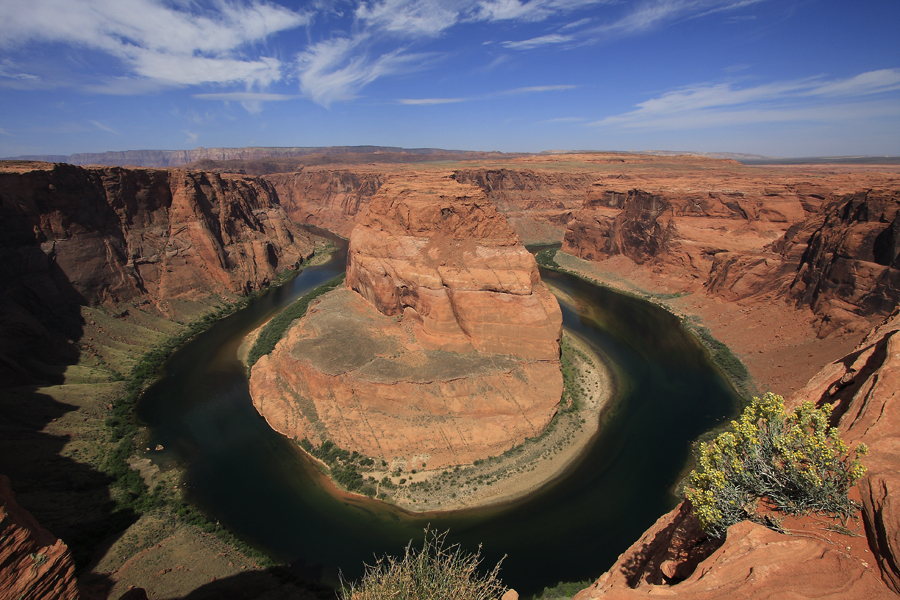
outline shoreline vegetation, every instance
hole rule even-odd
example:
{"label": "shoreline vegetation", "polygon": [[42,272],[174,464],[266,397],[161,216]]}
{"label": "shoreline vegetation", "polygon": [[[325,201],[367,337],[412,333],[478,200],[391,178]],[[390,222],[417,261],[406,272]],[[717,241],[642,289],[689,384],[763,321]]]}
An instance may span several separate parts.
{"label": "shoreline vegetation", "polygon": [[[627,282],[619,283],[606,280],[602,281],[590,276],[586,270],[579,268],[579,262],[588,262],[563,252],[558,248],[543,249],[536,254],[536,260],[541,267],[577,277],[592,284],[609,288],[621,293],[653,303],[680,319],[682,327],[694,336],[709,354],[710,358],[740,397],[743,406],[749,403],[751,398],[760,394],[750,372],[740,359],[723,343],[715,338],[697,315],[686,314],[674,308],[666,301],[682,297],[682,293],[668,294],[651,293]],[[558,257],[564,264],[557,262]]]}
{"label": "shoreline vegetation", "polygon": [[[77,565],[89,579],[98,577],[101,572],[113,572],[125,564],[130,556],[149,551],[175,536],[187,537],[196,544],[222,550],[244,568],[268,568],[274,576],[293,581],[296,577],[279,571],[275,562],[265,553],[240,540],[223,526],[184,499],[183,468],[177,467],[162,470],[146,456],[150,448],[145,448],[148,430],[134,418],[134,409],[142,393],[158,379],[158,370],[175,351],[220,320],[245,307],[256,298],[277,286],[284,284],[308,267],[326,262],[337,247],[329,240],[321,238],[317,240],[314,254],[297,268],[282,272],[269,285],[246,296],[229,299],[220,296],[215,302],[197,304],[207,309],[195,311],[191,319],[183,322],[155,320],[152,324],[164,331],[130,347],[138,352],[124,365],[132,367],[125,374],[100,358],[83,358],[78,365],[68,368],[76,372],[89,369],[95,372],[104,371],[119,390],[108,396],[109,408],[106,419],[98,421],[96,432],[89,437],[97,439],[96,457],[90,462],[108,478],[109,497],[114,504],[106,526],[95,530],[92,535],[66,541],[76,559]],[[96,320],[102,319],[101,310],[86,308]],[[94,550],[105,541],[113,541],[101,554]],[[105,318],[104,327],[111,328],[115,319]],[[79,449],[67,449],[64,454],[79,453]]]}

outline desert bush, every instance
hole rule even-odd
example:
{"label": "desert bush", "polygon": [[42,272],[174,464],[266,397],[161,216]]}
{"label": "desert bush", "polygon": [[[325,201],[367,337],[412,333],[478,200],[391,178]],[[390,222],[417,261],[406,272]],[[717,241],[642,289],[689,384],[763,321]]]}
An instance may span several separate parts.
{"label": "desert bush", "polygon": [[410,540],[401,559],[397,559],[389,556],[378,559],[374,565],[367,565],[363,576],[357,584],[341,585],[341,600],[498,600],[507,590],[498,577],[500,562],[487,574],[479,573],[480,549],[474,554],[462,551],[458,544],[446,545],[447,532],[439,534],[426,529],[422,549],[414,549]]}
{"label": "desert bush", "polygon": [[812,511],[848,517],[855,507],[847,492],[865,473],[865,468],[858,459],[868,451],[864,444],[858,444],[852,458],[836,427],[828,427],[832,409],[829,405],[817,409],[811,402],[806,402],[792,412],[786,414],[782,397],[768,391],[762,399],[755,397],[737,421],[731,421],[731,430],[721,434],[710,443],[701,444],[700,468],[691,472],[686,493],[705,531],[715,537],[722,537],[729,526],[744,519],[759,521],[756,511],[758,500],[764,497],[776,509],[793,515]]}

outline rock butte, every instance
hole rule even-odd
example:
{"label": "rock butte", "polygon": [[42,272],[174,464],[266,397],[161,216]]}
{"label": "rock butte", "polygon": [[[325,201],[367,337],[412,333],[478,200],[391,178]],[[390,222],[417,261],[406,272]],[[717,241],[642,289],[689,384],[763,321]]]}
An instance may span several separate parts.
{"label": "rock butte", "polygon": [[328,295],[292,328],[269,356],[261,358],[252,369],[250,388],[255,406],[275,429],[293,438],[306,438],[317,445],[327,438],[342,447],[413,469],[466,463],[502,452],[543,431],[556,412],[562,391],[559,350],[562,316],[556,300],[540,280],[536,262],[481,190],[440,175],[385,181],[351,235],[346,290]]}

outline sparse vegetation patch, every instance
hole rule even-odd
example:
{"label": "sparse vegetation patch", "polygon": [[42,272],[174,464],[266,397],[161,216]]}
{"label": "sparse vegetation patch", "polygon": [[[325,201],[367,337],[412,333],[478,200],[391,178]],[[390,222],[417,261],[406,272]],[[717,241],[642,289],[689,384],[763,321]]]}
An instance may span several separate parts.
{"label": "sparse vegetation patch", "polygon": [[785,411],[783,398],[770,392],[761,399],[755,397],[738,420],[731,423],[731,431],[720,434],[713,442],[701,444],[700,468],[691,472],[686,493],[705,531],[713,537],[723,537],[729,526],[745,519],[766,523],[757,516],[757,501],[764,499],[779,511],[795,515],[812,511],[847,517],[858,507],[848,497],[848,491],[867,471],[858,458],[868,452],[865,444],[859,444],[852,456],[835,427],[830,427],[831,405],[818,408],[808,401],[790,413]]}
{"label": "sparse vegetation patch", "polygon": [[293,321],[304,316],[309,306],[315,299],[336,288],[344,282],[345,274],[341,275],[318,287],[302,297],[289,307],[271,319],[262,330],[248,355],[247,363],[249,369],[258,361],[260,357],[269,354],[287,330]]}
{"label": "sparse vegetation patch", "polygon": [[341,585],[341,600],[499,600],[507,590],[499,578],[500,562],[487,574],[480,573],[480,550],[473,554],[462,551],[458,544],[446,546],[446,533],[438,534],[426,530],[422,549],[413,548],[411,540],[402,558],[388,556],[377,559],[374,565],[367,565],[365,573],[358,583]]}

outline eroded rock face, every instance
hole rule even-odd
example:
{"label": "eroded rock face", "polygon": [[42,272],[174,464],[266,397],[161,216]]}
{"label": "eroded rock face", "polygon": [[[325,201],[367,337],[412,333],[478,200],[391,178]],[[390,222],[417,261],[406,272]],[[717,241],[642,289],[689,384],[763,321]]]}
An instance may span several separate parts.
{"label": "eroded rock face", "polygon": [[715,600],[723,598],[750,598],[754,599],[783,598],[809,599],[816,598],[844,599],[851,598],[896,598],[891,592],[854,557],[849,557],[838,548],[816,539],[787,536],[745,520],[729,528],[727,539],[723,545],[697,567],[689,577],[673,586],[660,586],[644,583],[634,588],[623,585],[621,572],[629,567],[621,561],[630,554],[623,555],[611,571],[604,575],[592,586],[576,595],[573,600],[621,600],[663,596],[695,600]]}
{"label": "eroded rock face", "polygon": [[60,164],[6,162],[0,168],[0,216],[5,224],[0,239],[0,303],[4,317],[0,319],[0,380],[22,381],[24,376],[18,360],[33,347],[42,353],[41,360],[68,362],[73,351],[67,341],[78,337],[77,305],[139,301],[153,302],[162,313],[174,316],[171,300],[178,298],[195,298],[223,294],[242,294],[266,285],[281,271],[295,266],[315,248],[303,231],[287,219],[270,185],[256,178],[179,170],[151,170],[110,167],[83,168]]}
{"label": "eroded rock face", "polygon": [[[435,198],[414,189],[403,189],[389,186],[373,199],[366,216],[361,218],[351,237],[347,273],[347,285],[369,301],[381,313],[389,316],[402,315],[420,323],[417,339],[426,348],[463,352],[478,351],[555,361],[558,356],[561,315],[557,302],[541,282],[536,262],[492,204],[477,189],[459,185],[450,186],[454,193]],[[425,181],[419,185],[448,186],[444,181]]]}
{"label": "eroded rock face", "polygon": [[793,226],[778,240],[758,253],[718,253],[711,268],[707,285],[709,291],[728,300],[787,298],[799,306],[809,306],[818,317],[819,336],[824,336],[839,329],[864,331],[877,319],[888,315],[900,300],[900,269],[898,239],[900,228],[900,189],[880,189],[828,198],[822,209],[804,221]]}
{"label": "eroded rock face", "polygon": [[80,597],[75,574],[75,564],[65,544],[40,526],[31,514],[17,504],[8,477],[0,474],[0,598],[29,598],[74,600]]}
{"label": "eroded rock face", "polygon": [[524,360],[511,356],[474,352],[462,353],[424,348],[416,341],[415,323],[383,315],[352,291],[341,289],[327,295],[298,322],[270,355],[262,357],[251,370],[250,391],[255,406],[275,430],[295,439],[308,439],[317,445],[328,438],[341,447],[389,461],[391,468],[411,469],[470,463],[477,459],[498,455],[526,438],[540,434],[555,414],[562,390],[562,380],[557,360]]}
{"label": "eroded rock face", "polygon": [[714,257],[721,253],[757,251],[774,241],[792,225],[807,217],[807,209],[820,206],[822,190],[818,188],[786,189],[721,189],[721,181],[715,188],[682,190],[622,188],[612,187],[610,181],[601,180],[586,195],[582,208],[568,225],[562,250],[584,259],[598,261],[621,254],[638,264],[651,263],[655,267],[696,279],[706,278]]}
{"label": "eroded rock face", "polygon": [[[480,188],[524,243],[551,243],[562,239],[567,223],[581,206],[585,191],[590,187],[596,176],[588,173],[556,173],[523,168],[495,169],[472,168],[454,171],[451,177],[463,184],[470,184]],[[333,168],[305,167],[296,172],[266,175],[265,179],[273,184],[282,205],[291,219],[297,222],[321,226],[346,237],[353,231],[356,217],[366,212],[366,208],[387,177],[405,176],[386,164],[381,167]],[[413,179],[419,175],[414,171],[409,171],[407,176]]]}
{"label": "eroded rock face", "polygon": [[356,215],[364,210],[371,199],[381,186],[384,175],[380,173],[361,170],[303,169],[295,173],[284,173],[269,175],[264,178],[271,183],[277,192],[279,200],[289,217],[294,222],[320,226],[347,238],[354,228]]}
{"label": "eroded rock face", "polygon": [[[852,353],[826,366],[786,403],[789,409],[809,400],[817,405],[832,404],[835,423],[850,448],[866,443],[870,452],[863,460],[869,471],[859,484],[863,507],[862,513],[869,552],[853,554],[814,538],[780,534],[746,521],[730,527],[725,541],[718,549],[701,531],[686,502],[660,519],[595,584],[575,597],[579,600],[602,598],[635,598],[662,595],[694,599],[730,597],[863,598],[893,598],[900,592],[900,514],[895,499],[900,493],[900,314],[896,310],[883,324],[875,328]],[[875,561],[880,579],[872,573]]]}
{"label": "eroded rock face", "polygon": [[477,188],[456,183],[446,176],[386,181],[351,235],[346,290],[331,294],[288,332],[272,353],[253,366],[250,385],[254,404],[276,430],[295,438],[309,438],[315,445],[326,439],[371,456],[434,467],[464,463],[500,453],[543,431],[554,415],[563,389],[558,356],[562,314],[555,299],[541,282],[534,257],[522,247],[504,219]]}

